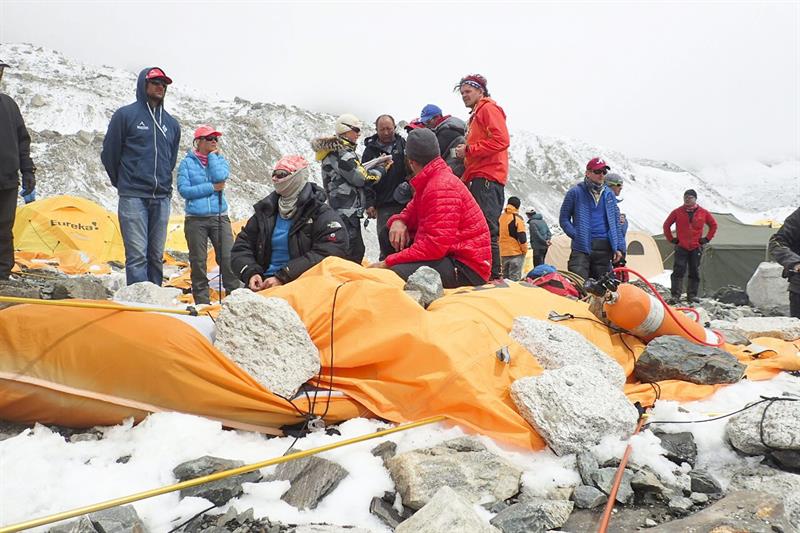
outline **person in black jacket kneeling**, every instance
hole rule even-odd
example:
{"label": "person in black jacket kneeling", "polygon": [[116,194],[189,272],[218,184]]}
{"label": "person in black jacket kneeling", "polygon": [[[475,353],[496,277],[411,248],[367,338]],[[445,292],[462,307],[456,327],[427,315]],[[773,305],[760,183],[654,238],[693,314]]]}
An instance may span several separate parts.
{"label": "person in black jacket kneeling", "polygon": [[258,291],[287,283],[296,279],[303,273],[329,256],[347,257],[348,249],[348,237],[341,218],[326,202],[326,194],[322,188],[308,181],[308,163],[302,156],[287,156],[278,161],[272,175],[275,191],[254,205],[255,214],[251,217],[237,237],[231,252],[232,268],[251,291]]}

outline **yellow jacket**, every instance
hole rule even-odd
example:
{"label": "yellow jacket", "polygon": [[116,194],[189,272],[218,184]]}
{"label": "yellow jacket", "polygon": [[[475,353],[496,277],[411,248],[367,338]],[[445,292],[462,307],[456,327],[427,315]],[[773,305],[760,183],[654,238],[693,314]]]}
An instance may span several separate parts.
{"label": "yellow jacket", "polygon": [[503,213],[499,218],[499,239],[500,255],[506,257],[526,254],[528,249],[527,240],[527,230],[526,225],[523,219],[518,213],[518,209],[511,205],[507,205]]}

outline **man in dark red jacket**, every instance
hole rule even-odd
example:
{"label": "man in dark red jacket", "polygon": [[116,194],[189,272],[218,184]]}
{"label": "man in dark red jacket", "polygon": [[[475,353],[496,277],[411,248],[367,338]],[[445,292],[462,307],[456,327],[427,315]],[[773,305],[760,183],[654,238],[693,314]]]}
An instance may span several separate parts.
{"label": "man in dark red jacket", "polygon": [[504,205],[504,187],[507,181],[509,164],[508,159],[508,150],[510,142],[505,113],[489,95],[486,79],[477,73],[463,77],[457,86],[465,105],[471,109],[466,136],[466,143],[456,147],[456,157],[464,158],[465,168],[462,178],[483,212],[490,231],[492,260],[491,279],[502,279],[499,243],[499,218]]}
{"label": "man in dark red jacket", "polygon": [[[696,203],[697,193],[692,188],[684,192],[684,205],[672,211],[663,224],[664,237],[675,245],[673,272],[671,276],[671,294],[673,302],[678,302],[682,293],[682,282],[688,266],[687,300],[691,303],[698,301],[697,295],[700,282],[700,264],[703,246],[712,240],[717,230],[717,224],[712,214]],[[677,237],[673,237],[671,227],[675,223]],[[703,238],[704,226],[709,226],[708,234]]]}
{"label": "man in dark red jacket", "polygon": [[489,229],[480,207],[462,182],[452,172],[440,155],[440,149],[435,135],[430,129],[415,129],[409,133],[406,146],[406,157],[413,176],[410,181],[415,196],[400,213],[390,218],[388,222],[390,242],[398,252],[371,266],[391,269],[405,280],[421,266],[428,266],[440,273],[445,288],[484,284],[489,277],[491,262]]}

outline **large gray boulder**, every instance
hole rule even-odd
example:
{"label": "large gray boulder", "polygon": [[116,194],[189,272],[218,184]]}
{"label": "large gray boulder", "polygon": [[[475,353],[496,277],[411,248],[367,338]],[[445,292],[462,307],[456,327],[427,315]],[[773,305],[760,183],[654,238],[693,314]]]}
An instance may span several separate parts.
{"label": "large gray boulder", "polygon": [[622,388],[626,380],[624,370],[615,360],[588,341],[579,333],[567,327],[549,321],[541,320],[530,317],[517,317],[513,323],[510,337],[521,345],[536,358],[542,368],[549,370],[560,368],[570,365],[575,365],[597,369],[612,385]]}
{"label": "large gray boulder", "polygon": [[247,289],[237,289],[223,301],[222,308],[216,323],[216,338],[214,344],[219,350],[240,366],[271,392],[291,399],[301,385],[318,373],[320,368],[319,351],[313,343],[301,319],[292,307],[283,299],[258,295]]}
{"label": "large gray boulder", "polygon": [[800,492],[795,492],[785,496],[783,501],[785,509],[785,517],[790,524],[796,531],[800,531]]}
{"label": "large gray boulder", "polygon": [[410,518],[404,521],[395,529],[395,533],[440,533],[444,532],[485,533],[501,533],[498,529],[487,523],[476,513],[471,504],[466,501],[461,494],[446,486],[442,486],[430,499],[428,503]]}
{"label": "large gray boulder", "polygon": [[507,499],[519,493],[521,471],[506,460],[488,451],[483,444],[473,437],[463,437],[447,441],[434,447],[409,451],[386,460],[387,467],[404,504],[414,509],[419,509],[426,505],[442,486],[447,486],[456,492],[467,502],[480,504],[493,503]]}
{"label": "large gray boulder", "polygon": [[731,491],[738,490],[747,490],[768,492],[785,496],[794,493],[800,493],[800,475],[771,468],[762,464],[753,465],[748,464],[734,471],[727,490]]}
{"label": "large gray boulder", "polygon": [[763,492],[741,491],[732,493],[708,507],[688,517],[668,522],[648,530],[652,532],[672,533],[677,532],[699,532],[718,533],[737,532],[760,533],[784,532],[794,531],[784,515],[784,507],[781,502],[780,497],[768,491]]}
{"label": "large gray boulder", "polygon": [[766,402],[742,412],[730,418],[726,425],[725,432],[727,439],[734,448],[746,454],[753,455],[761,455],[772,451],[776,448],[780,449],[775,458],[787,466],[791,466],[800,460],[800,401],[793,401],[789,398],[770,403]]}
{"label": "large gray boulder", "polygon": [[626,438],[634,431],[638,418],[638,412],[620,389],[610,384],[598,370],[576,365],[572,365],[548,371],[539,376],[522,378],[512,383],[511,396],[520,413],[539,433],[558,455],[580,452],[598,443],[604,436],[611,435]]}
{"label": "large gray boulder", "polygon": [[176,305],[176,300],[182,293],[180,289],[168,287],[160,287],[148,281],[144,281],[122,287],[113,295],[113,300],[119,302],[145,304],[160,307],[171,307]]}
{"label": "large gray boulder", "polygon": [[528,500],[511,505],[498,513],[489,523],[505,533],[540,533],[561,527],[567,521],[574,507],[574,503],[567,500],[549,500],[539,499],[537,500]]}
{"label": "large gray boulder", "polygon": [[740,331],[751,340],[758,337],[769,337],[781,339],[787,341],[792,341],[800,339],[800,319],[792,317],[745,317],[738,320],[735,324],[736,329]]}
{"label": "large gray boulder", "polygon": [[[257,482],[261,479],[261,475],[257,470],[235,476],[225,478],[208,483],[180,490],[180,497],[197,497],[204,498],[217,505],[222,506],[232,499],[239,496],[243,493],[242,484],[246,482]],[[200,458],[182,463],[173,469],[173,473],[179,482],[185,481],[227,470],[244,466],[244,461],[231,460],[210,456],[205,456]]]}
{"label": "large gray boulder", "polygon": [[713,384],[734,383],[740,381],[743,376],[746,367],[731,354],[719,348],[696,344],[682,337],[673,335],[665,335],[651,341],[636,362],[634,370],[635,375],[640,381],[648,383],[674,379],[699,384]]}
{"label": "large gray boulder", "polygon": [[431,267],[423,266],[410,275],[404,287],[405,291],[416,291],[420,293],[419,302],[422,306],[426,308],[434,301],[444,295],[443,286],[440,274]]}
{"label": "large gray boulder", "polygon": [[785,315],[789,315],[788,292],[788,280],[782,277],[783,268],[779,263],[765,262],[761,262],[747,283],[746,290],[749,299],[754,306],[763,309],[778,309]]}
{"label": "large gray boulder", "polygon": [[279,464],[274,475],[269,478],[273,480],[290,480],[290,487],[280,498],[298,509],[315,509],[320,501],[333,491],[344,478],[348,475],[348,471],[336,463],[316,456],[311,456]]}

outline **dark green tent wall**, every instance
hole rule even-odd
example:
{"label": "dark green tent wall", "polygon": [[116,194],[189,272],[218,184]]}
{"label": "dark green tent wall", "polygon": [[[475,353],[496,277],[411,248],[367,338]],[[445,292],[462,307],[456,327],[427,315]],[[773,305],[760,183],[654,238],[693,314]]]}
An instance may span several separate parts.
{"label": "dark green tent wall", "polygon": [[[730,213],[712,213],[718,224],[718,230],[714,239],[704,248],[701,264],[701,277],[700,294],[709,295],[725,285],[735,285],[744,289],[750,278],[761,262],[769,261],[767,249],[769,237],[778,230],[767,226],[745,224]],[[674,245],[666,241],[663,234],[653,236],[661,253],[665,270],[673,268]],[[686,291],[686,279],[682,289]]]}

